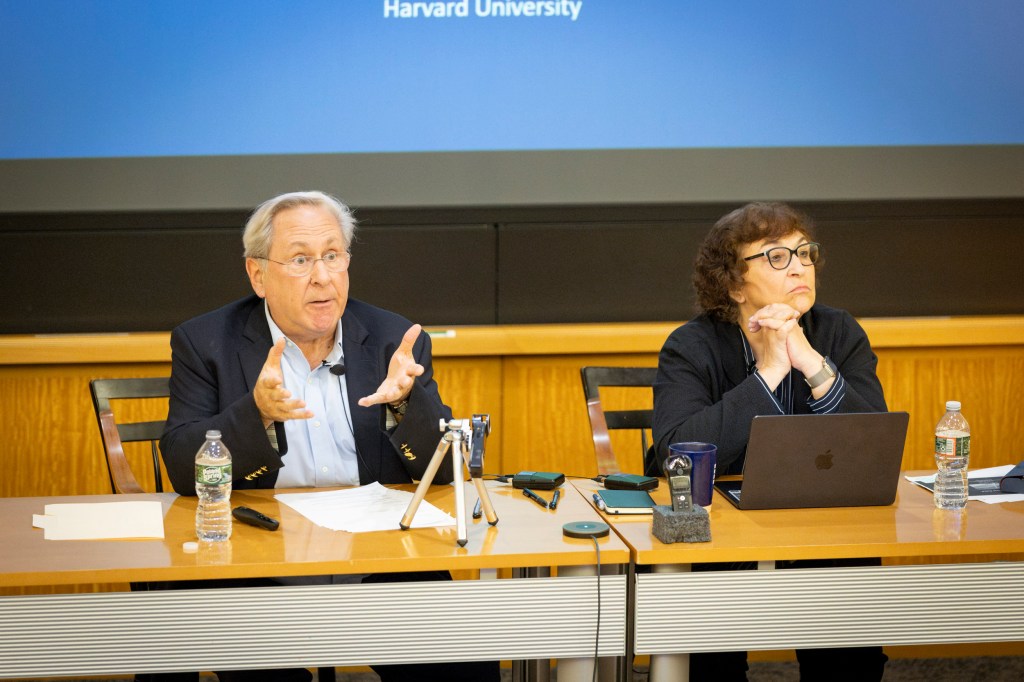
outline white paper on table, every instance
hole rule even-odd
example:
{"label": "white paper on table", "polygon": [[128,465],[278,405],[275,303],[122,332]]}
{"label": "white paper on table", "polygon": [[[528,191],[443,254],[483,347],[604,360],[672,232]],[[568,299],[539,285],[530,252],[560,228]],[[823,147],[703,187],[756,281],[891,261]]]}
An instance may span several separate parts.
{"label": "white paper on table", "polygon": [[[1015,465],[1011,464],[975,470],[968,470],[968,479],[975,479],[1005,476]],[[968,500],[975,500],[990,504],[1024,501],[1024,494],[1000,494],[989,495],[970,495]],[[935,478],[935,474],[923,476],[906,476],[907,480],[916,484],[920,482],[932,484]]]}
{"label": "white paper on table", "polygon": [[[325,528],[350,532],[362,532],[399,529],[401,520],[414,496],[411,492],[389,489],[375,482],[361,487],[334,491],[277,494],[274,498],[297,511],[314,523]],[[411,524],[413,528],[449,526],[455,524],[455,519],[424,499],[419,505]]]}
{"label": "white paper on table", "polygon": [[33,514],[33,526],[44,529],[44,538],[48,540],[88,540],[141,538],[148,539],[163,539],[164,533],[162,504],[158,501],[123,501],[125,502],[46,504],[43,515]]}

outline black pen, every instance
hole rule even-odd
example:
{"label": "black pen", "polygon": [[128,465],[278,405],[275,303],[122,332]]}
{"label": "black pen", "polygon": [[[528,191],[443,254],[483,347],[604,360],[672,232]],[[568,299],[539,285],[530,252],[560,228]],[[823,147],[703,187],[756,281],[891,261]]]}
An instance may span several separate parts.
{"label": "black pen", "polygon": [[544,499],[528,488],[523,488],[523,494],[528,497],[532,499],[540,505],[546,509],[549,507],[548,502]]}
{"label": "black pen", "polygon": [[475,504],[472,514],[472,518],[477,519],[481,518],[482,514],[482,498],[478,498]]}
{"label": "black pen", "polygon": [[556,489],[554,493],[548,508],[552,510],[555,510],[560,497],[560,490]]}
{"label": "black pen", "polygon": [[607,508],[604,502],[601,498],[598,493],[593,493],[593,499],[597,508],[603,511]]}

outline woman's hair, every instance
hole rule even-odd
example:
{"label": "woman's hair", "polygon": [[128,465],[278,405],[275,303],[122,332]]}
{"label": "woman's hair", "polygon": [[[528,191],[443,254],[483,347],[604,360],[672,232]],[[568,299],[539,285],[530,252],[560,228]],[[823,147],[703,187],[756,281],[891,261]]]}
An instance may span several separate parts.
{"label": "woman's hair", "polygon": [[288,193],[269,199],[256,208],[246,223],[243,234],[244,256],[248,258],[265,258],[269,256],[269,250],[273,235],[273,220],[280,212],[301,206],[312,206],[326,209],[337,219],[347,248],[351,247],[356,225],[355,219],[350,209],[337,198],[319,191]]}
{"label": "woman's hair", "polygon": [[813,224],[807,216],[782,203],[755,202],[746,205],[727,214],[717,221],[705,238],[695,260],[693,283],[696,292],[698,309],[716,319],[728,322],[735,321],[739,307],[729,294],[741,288],[744,276],[748,269],[748,262],[742,259],[741,249],[746,245],[765,240],[777,240],[794,233],[799,233],[813,241]]}

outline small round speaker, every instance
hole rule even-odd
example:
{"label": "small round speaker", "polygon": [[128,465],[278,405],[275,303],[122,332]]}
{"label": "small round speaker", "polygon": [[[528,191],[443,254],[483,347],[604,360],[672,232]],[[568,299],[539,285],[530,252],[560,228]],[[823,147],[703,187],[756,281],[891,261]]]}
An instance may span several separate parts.
{"label": "small round speaker", "polygon": [[563,525],[563,535],[567,537],[576,538],[581,538],[604,537],[609,535],[610,530],[608,525],[599,521],[582,521],[578,522],[571,522]]}

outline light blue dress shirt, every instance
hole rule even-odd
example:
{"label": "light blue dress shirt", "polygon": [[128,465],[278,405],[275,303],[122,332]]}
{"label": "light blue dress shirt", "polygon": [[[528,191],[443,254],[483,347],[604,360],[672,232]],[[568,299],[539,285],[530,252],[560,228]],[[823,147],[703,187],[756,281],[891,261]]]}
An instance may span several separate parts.
{"label": "light blue dress shirt", "polygon": [[342,346],[342,328],[339,320],[334,346],[326,359],[326,363],[311,370],[308,362],[298,347],[286,337],[270,316],[269,309],[265,306],[266,315],[274,344],[282,337],[287,339],[281,363],[285,387],[292,393],[292,397],[303,401],[314,416],[309,419],[292,419],[284,422],[288,448],[284,461],[284,467],[278,472],[276,488],[345,486],[359,485],[358,456],[356,451],[345,375],[337,376],[330,373],[329,366],[344,361]]}

